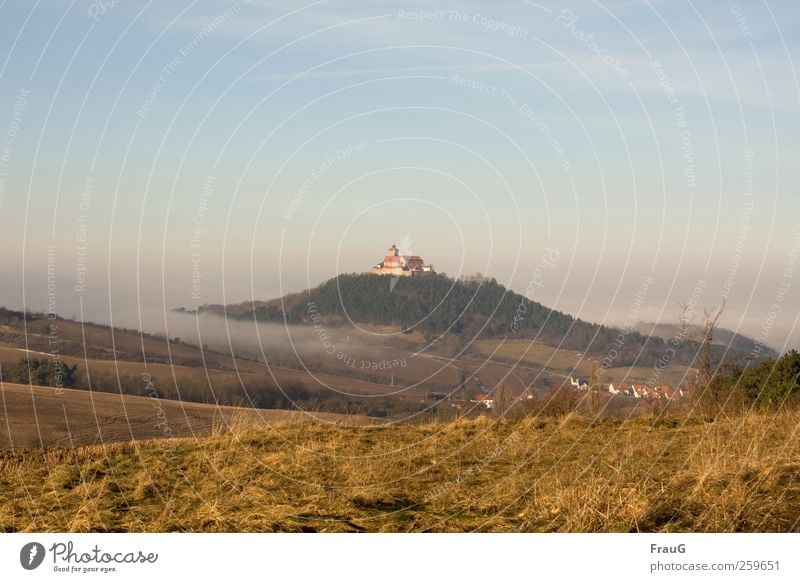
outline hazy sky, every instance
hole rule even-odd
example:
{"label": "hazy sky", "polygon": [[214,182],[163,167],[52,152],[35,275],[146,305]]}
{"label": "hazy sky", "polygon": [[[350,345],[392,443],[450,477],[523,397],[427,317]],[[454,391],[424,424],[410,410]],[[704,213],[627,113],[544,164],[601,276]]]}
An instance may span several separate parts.
{"label": "hazy sky", "polygon": [[[521,292],[535,288],[533,298],[589,320],[620,324],[627,318],[675,322],[679,304],[694,296],[703,307],[729,300],[723,324],[780,347],[800,344],[796,327],[800,297],[800,167],[800,86],[796,69],[800,15],[797,1],[737,2],[406,2],[171,1],[85,0],[36,2],[7,0],[0,5],[0,251],[3,281],[0,304],[45,309],[50,301],[62,315],[79,314],[96,321],[135,322],[137,311],[272,297],[314,285],[339,272],[363,271],[378,261],[391,242],[421,256],[449,275],[483,272]],[[542,266],[546,253],[559,258]]]}

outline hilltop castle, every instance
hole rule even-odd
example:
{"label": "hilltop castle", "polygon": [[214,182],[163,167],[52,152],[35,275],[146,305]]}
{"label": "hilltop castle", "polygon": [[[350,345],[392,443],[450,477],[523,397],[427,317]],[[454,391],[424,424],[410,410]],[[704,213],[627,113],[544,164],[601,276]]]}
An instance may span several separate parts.
{"label": "hilltop castle", "polygon": [[379,275],[406,276],[413,276],[425,273],[435,273],[433,265],[425,264],[422,258],[416,255],[400,255],[398,247],[393,243],[389,248],[383,260],[371,269],[371,273]]}

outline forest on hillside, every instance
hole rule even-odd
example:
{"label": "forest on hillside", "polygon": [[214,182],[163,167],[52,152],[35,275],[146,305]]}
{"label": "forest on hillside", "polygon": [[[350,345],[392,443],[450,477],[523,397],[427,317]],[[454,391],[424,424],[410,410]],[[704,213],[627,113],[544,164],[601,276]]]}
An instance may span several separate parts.
{"label": "forest on hillside", "polygon": [[[243,319],[290,324],[310,324],[320,319],[328,326],[352,322],[400,326],[405,332],[420,331],[431,339],[444,335],[456,335],[467,341],[482,338],[510,338],[535,339],[548,345],[614,359],[612,364],[652,366],[667,356],[671,363],[690,365],[696,360],[697,347],[702,341],[695,328],[669,338],[643,334],[633,329],[621,329],[587,322],[543,305],[508,289],[494,279],[476,276],[454,280],[442,274],[396,278],[362,274],[344,274],[329,280],[313,289],[270,302],[251,304],[250,309],[244,309],[245,304],[230,307],[208,306],[200,309]],[[721,361],[725,353],[748,358],[747,342],[732,346],[714,345],[714,356]],[[777,356],[773,350],[764,349],[759,356]]]}

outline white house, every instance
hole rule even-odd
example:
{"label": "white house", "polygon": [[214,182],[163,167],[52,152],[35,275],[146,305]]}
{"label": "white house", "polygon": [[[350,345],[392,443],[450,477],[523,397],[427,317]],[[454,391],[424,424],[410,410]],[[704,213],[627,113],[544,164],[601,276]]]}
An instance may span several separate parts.
{"label": "white house", "polygon": [[627,389],[627,385],[623,383],[617,383],[611,382],[613,383],[609,383],[608,390],[609,394],[615,395],[623,393]]}
{"label": "white house", "polygon": [[475,395],[471,402],[481,404],[488,409],[492,409],[494,405],[494,401],[489,394],[479,394]]}
{"label": "white house", "polygon": [[586,382],[579,379],[575,379],[570,375],[569,380],[570,384],[576,389],[582,391],[589,391],[589,386]]}

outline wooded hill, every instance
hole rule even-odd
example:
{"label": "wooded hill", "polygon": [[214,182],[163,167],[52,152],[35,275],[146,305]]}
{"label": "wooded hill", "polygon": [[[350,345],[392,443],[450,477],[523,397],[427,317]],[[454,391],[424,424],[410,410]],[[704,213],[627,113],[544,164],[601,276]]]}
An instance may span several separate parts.
{"label": "wooded hill", "polygon": [[[440,274],[427,276],[394,278],[363,274],[344,274],[331,279],[312,289],[267,302],[248,302],[228,306],[212,305],[201,307],[201,311],[237,318],[294,325],[321,323],[329,327],[348,322],[397,326],[407,332],[419,330],[432,339],[442,335],[455,334],[467,341],[478,338],[495,338],[499,337],[535,339],[545,344],[604,357],[613,356],[613,365],[652,365],[669,352],[671,363],[691,364],[697,351],[688,339],[681,341],[646,335],[634,330],[623,330],[584,321],[542,305],[508,289],[491,278],[472,277],[455,280]],[[752,340],[727,346],[715,345],[715,352],[721,357],[723,352],[748,357]],[[777,356],[773,350],[764,348],[760,356]]]}

